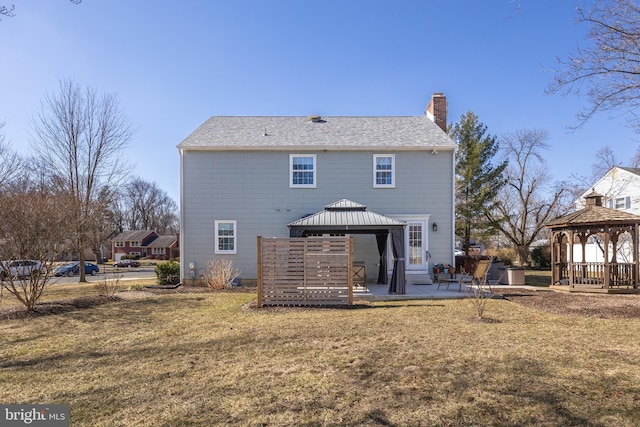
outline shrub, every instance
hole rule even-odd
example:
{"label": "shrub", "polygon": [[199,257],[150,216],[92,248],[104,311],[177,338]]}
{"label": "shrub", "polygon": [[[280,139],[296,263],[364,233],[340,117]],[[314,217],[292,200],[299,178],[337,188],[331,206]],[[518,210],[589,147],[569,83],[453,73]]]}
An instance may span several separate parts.
{"label": "shrub", "polygon": [[108,297],[110,298],[114,296],[118,289],[120,282],[123,276],[121,274],[113,273],[106,273],[102,281],[99,281],[94,284],[94,287],[98,293],[98,295]]}
{"label": "shrub", "polygon": [[513,265],[515,260],[516,260],[516,254],[514,249],[510,248],[504,248],[497,251],[496,252],[497,257],[507,266]]}
{"label": "shrub", "polygon": [[163,285],[172,285],[180,283],[180,264],[176,262],[165,262],[167,263],[162,263],[156,266],[155,271],[157,278],[158,284]]}
{"label": "shrub", "polygon": [[207,261],[205,269],[202,275],[204,282],[212,289],[222,289],[231,287],[233,282],[240,274],[239,270],[234,268],[232,260],[221,258],[215,258]]}
{"label": "shrub", "polygon": [[538,246],[532,250],[531,255],[532,260],[534,268],[543,269],[549,269],[551,266],[551,254],[549,246]]}

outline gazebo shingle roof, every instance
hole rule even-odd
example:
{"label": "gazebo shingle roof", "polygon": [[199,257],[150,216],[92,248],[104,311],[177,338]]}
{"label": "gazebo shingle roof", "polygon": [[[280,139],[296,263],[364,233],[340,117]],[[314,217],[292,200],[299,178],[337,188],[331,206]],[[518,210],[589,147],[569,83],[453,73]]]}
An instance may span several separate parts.
{"label": "gazebo shingle roof", "polygon": [[619,224],[640,223],[640,216],[619,210],[608,208],[601,206],[587,206],[587,207],[557,218],[548,222],[544,227],[553,229],[573,226],[598,225],[609,224],[614,225]]}

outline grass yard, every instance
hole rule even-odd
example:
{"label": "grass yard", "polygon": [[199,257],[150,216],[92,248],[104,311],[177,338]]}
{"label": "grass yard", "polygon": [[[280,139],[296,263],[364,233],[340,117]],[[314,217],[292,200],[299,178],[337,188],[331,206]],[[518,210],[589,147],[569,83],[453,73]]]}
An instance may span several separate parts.
{"label": "grass yard", "polygon": [[551,285],[551,270],[531,270],[527,269],[525,272],[525,283],[530,286],[547,287]]}
{"label": "grass yard", "polygon": [[72,426],[355,425],[549,425],[638,426],[640,415],[640,319],[593,319],[549,314],[503,300],[490,300],[486,313],[490,321],[477,321],[470,300],[431,300],[379,303],[348,309],[247,309],[254,293],[173,293],[115,302],[56,315],[17,320],[0,320],[0,403],[70,403]]}

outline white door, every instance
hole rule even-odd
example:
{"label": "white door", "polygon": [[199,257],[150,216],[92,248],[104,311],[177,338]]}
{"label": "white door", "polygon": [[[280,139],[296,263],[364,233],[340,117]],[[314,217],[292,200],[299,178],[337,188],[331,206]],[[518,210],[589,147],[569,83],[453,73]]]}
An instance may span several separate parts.
{"label": "white door", "polygon": [[408,220],[405,230],[405,237],[406,253],[405,257],[406,261],[406,269],[413,271],[427,271],[426,246],[426,221],[422,220]]}

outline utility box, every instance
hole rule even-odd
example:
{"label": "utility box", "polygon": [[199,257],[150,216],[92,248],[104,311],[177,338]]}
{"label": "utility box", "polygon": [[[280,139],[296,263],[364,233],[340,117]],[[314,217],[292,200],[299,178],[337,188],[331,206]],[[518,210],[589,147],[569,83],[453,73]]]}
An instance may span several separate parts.
{"label": "utility box", "polygon": [[525,285],[525,280],[524,269],[520,268],[508,268],[507,270],[507,274],[508,284],[511,285]]}

